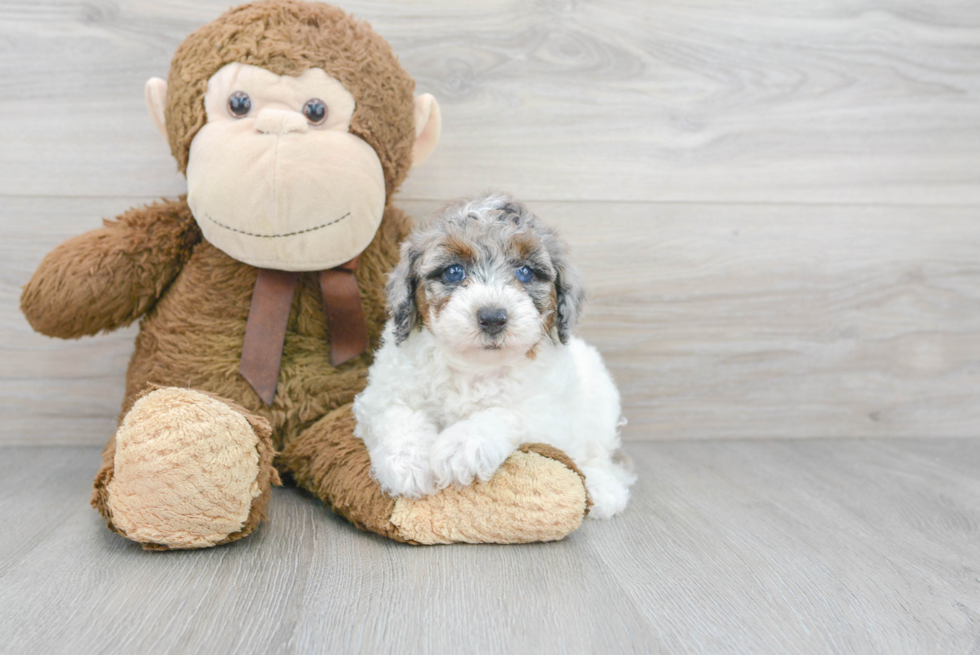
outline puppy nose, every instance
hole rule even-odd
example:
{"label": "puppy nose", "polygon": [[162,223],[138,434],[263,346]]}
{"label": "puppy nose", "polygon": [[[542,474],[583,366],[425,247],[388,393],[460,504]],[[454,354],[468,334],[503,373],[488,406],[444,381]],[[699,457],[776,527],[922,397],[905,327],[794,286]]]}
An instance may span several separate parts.
{"label": "puppy nose", "polygon": [[285,134],[291,132],[304,133],[308,131],[308,122],[304,116],[298,112],[269,108],[262,110],[257,114],[254,125],[257,131],[268,134]]}
{"label": "puppy nose", "polygon": [[503,330],[506,324],[508,319],[506,311],[500,308],[492,307],[483,307],[478,310],[477,315],[478,322],[482,331],[491,336],[495,336]]}

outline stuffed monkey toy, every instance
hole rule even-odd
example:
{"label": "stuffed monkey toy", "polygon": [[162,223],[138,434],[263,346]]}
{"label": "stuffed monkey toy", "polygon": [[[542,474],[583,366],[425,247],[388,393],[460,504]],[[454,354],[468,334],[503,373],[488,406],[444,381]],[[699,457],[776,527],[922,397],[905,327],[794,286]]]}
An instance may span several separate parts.
{"label": "stuffed monkey toy", "polygon": [[154,78],[146,84],[147,105],[189,184],[185,197],[134,209],[58,246],[46,256],[22,293],[21,308],[34,330],[53,337],[78,338],[141,321],[117,431],[104,450],[91,501],[110,529],[153,550],[203,548],[238,540],[252,533],[264,518],[271,490],[283,474],[358,527],[400,541],[419,544],[462,542],[511,543],[560,539],[579,526],[589,502],[580,472],[560,450],[526,443],[507,460],[492,480],[414,500],[387,497],[371,477],[368,451],[353,434],[352,400],[362,389],[385,319],[384,277],[395,264],[411,221],[390,202],[411,167],[422,162],[434,149],[440,133],[440,108],[429,94],[414,98],[414,84],[386,43],[370,26],[325,3],[267,0],[235,8],[190,35],[175,52],[167,82]]}

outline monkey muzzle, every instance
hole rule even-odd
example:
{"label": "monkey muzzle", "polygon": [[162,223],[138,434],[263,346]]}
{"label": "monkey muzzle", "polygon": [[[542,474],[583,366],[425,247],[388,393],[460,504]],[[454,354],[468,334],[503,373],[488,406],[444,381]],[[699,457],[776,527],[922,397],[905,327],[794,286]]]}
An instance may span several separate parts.
{"label": "monkey muzzle", "polygon": [[205,125],[192,142],[188,168],[188,203],[206,239],[231,257],[253,266],[290,271],[307,271],[328,269],[350,261],[368,246],[381,222],[385,203],[385,186],[381,163],[371,147],[351,133],[305,130],[295,127],[304,116],[295,112],[265,113],[275,110],[265,110],[249,125],[244,121]]}
{"label": "monkey muzzle", "polygon": [[[311,69],[296,77],[278,75],[254,66],[232,62],[209,79],[205,102],[208,121],[195,135],[191,143],[187,168],[188,202],[206,240],[235,259],[257,267],[288,271],[313,271],[333,268],[353,259],[369,245],[381,221],[387,196],[382,164],[374,149],[349,129],[357,102],[341,83],[319,69]],[[318,106],[319,120],[312,122],[303,113],[312,102]]]}

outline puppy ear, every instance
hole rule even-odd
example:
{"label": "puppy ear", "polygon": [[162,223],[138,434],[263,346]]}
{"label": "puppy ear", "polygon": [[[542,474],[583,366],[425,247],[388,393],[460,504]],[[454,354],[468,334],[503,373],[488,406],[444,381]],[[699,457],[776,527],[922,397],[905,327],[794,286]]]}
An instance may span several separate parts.
{"label": "puppy ear", "polygon": [[560,244],[551,252],[552,262],[556,270],[555,286],[556,290],[556,310],[557,318],[555,325],[561,344],[567,344],[573,328],[577,322],[585,299],[585,293],[581,276],[578,270],[569,260],[567,250],[564,244]]}
{"label": "puppy ear", "polygon": [[401,258],[398,264],[389,275],[386,287],[387,300],[389,314],[394,321],[395,341],[396,345],[400,345],[421,322],[415,299],[418,282],[418,265],[422,252],[415,248],[411,242],[407,241],[401,246]]}

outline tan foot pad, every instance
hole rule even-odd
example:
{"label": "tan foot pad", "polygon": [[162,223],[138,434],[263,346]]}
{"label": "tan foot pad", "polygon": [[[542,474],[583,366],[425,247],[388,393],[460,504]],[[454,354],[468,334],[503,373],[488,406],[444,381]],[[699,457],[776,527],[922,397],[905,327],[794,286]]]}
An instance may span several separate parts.
{"label": "tan foot pad", "polygon": [[422,544],[475,543],[494,543],[505,544],[553,541],[561,539],[581,525],[589,502],[583,480],[578,472],[558,459],[543,454],[561,453],[546,446],[530,445],[511,455],[490,481],[476,483],[470,487],[445,489],[440,493],[417,500],[398,498],[390,521],[397,527],[400,537]]}
{"label": "tan foot pad", "polygon": [[260,465],[259,438],[246,418],[227,404],[202,393],[187,389],[163,388],[152,392],[137,401],[125,417],[117,435],[112,478],[107,487],[107,504],[113,526],[124,535],[138,542],[171,548],[198,548],[212,546],[241,530],[249,517],[253,502],[263,491],[259,481]]}

